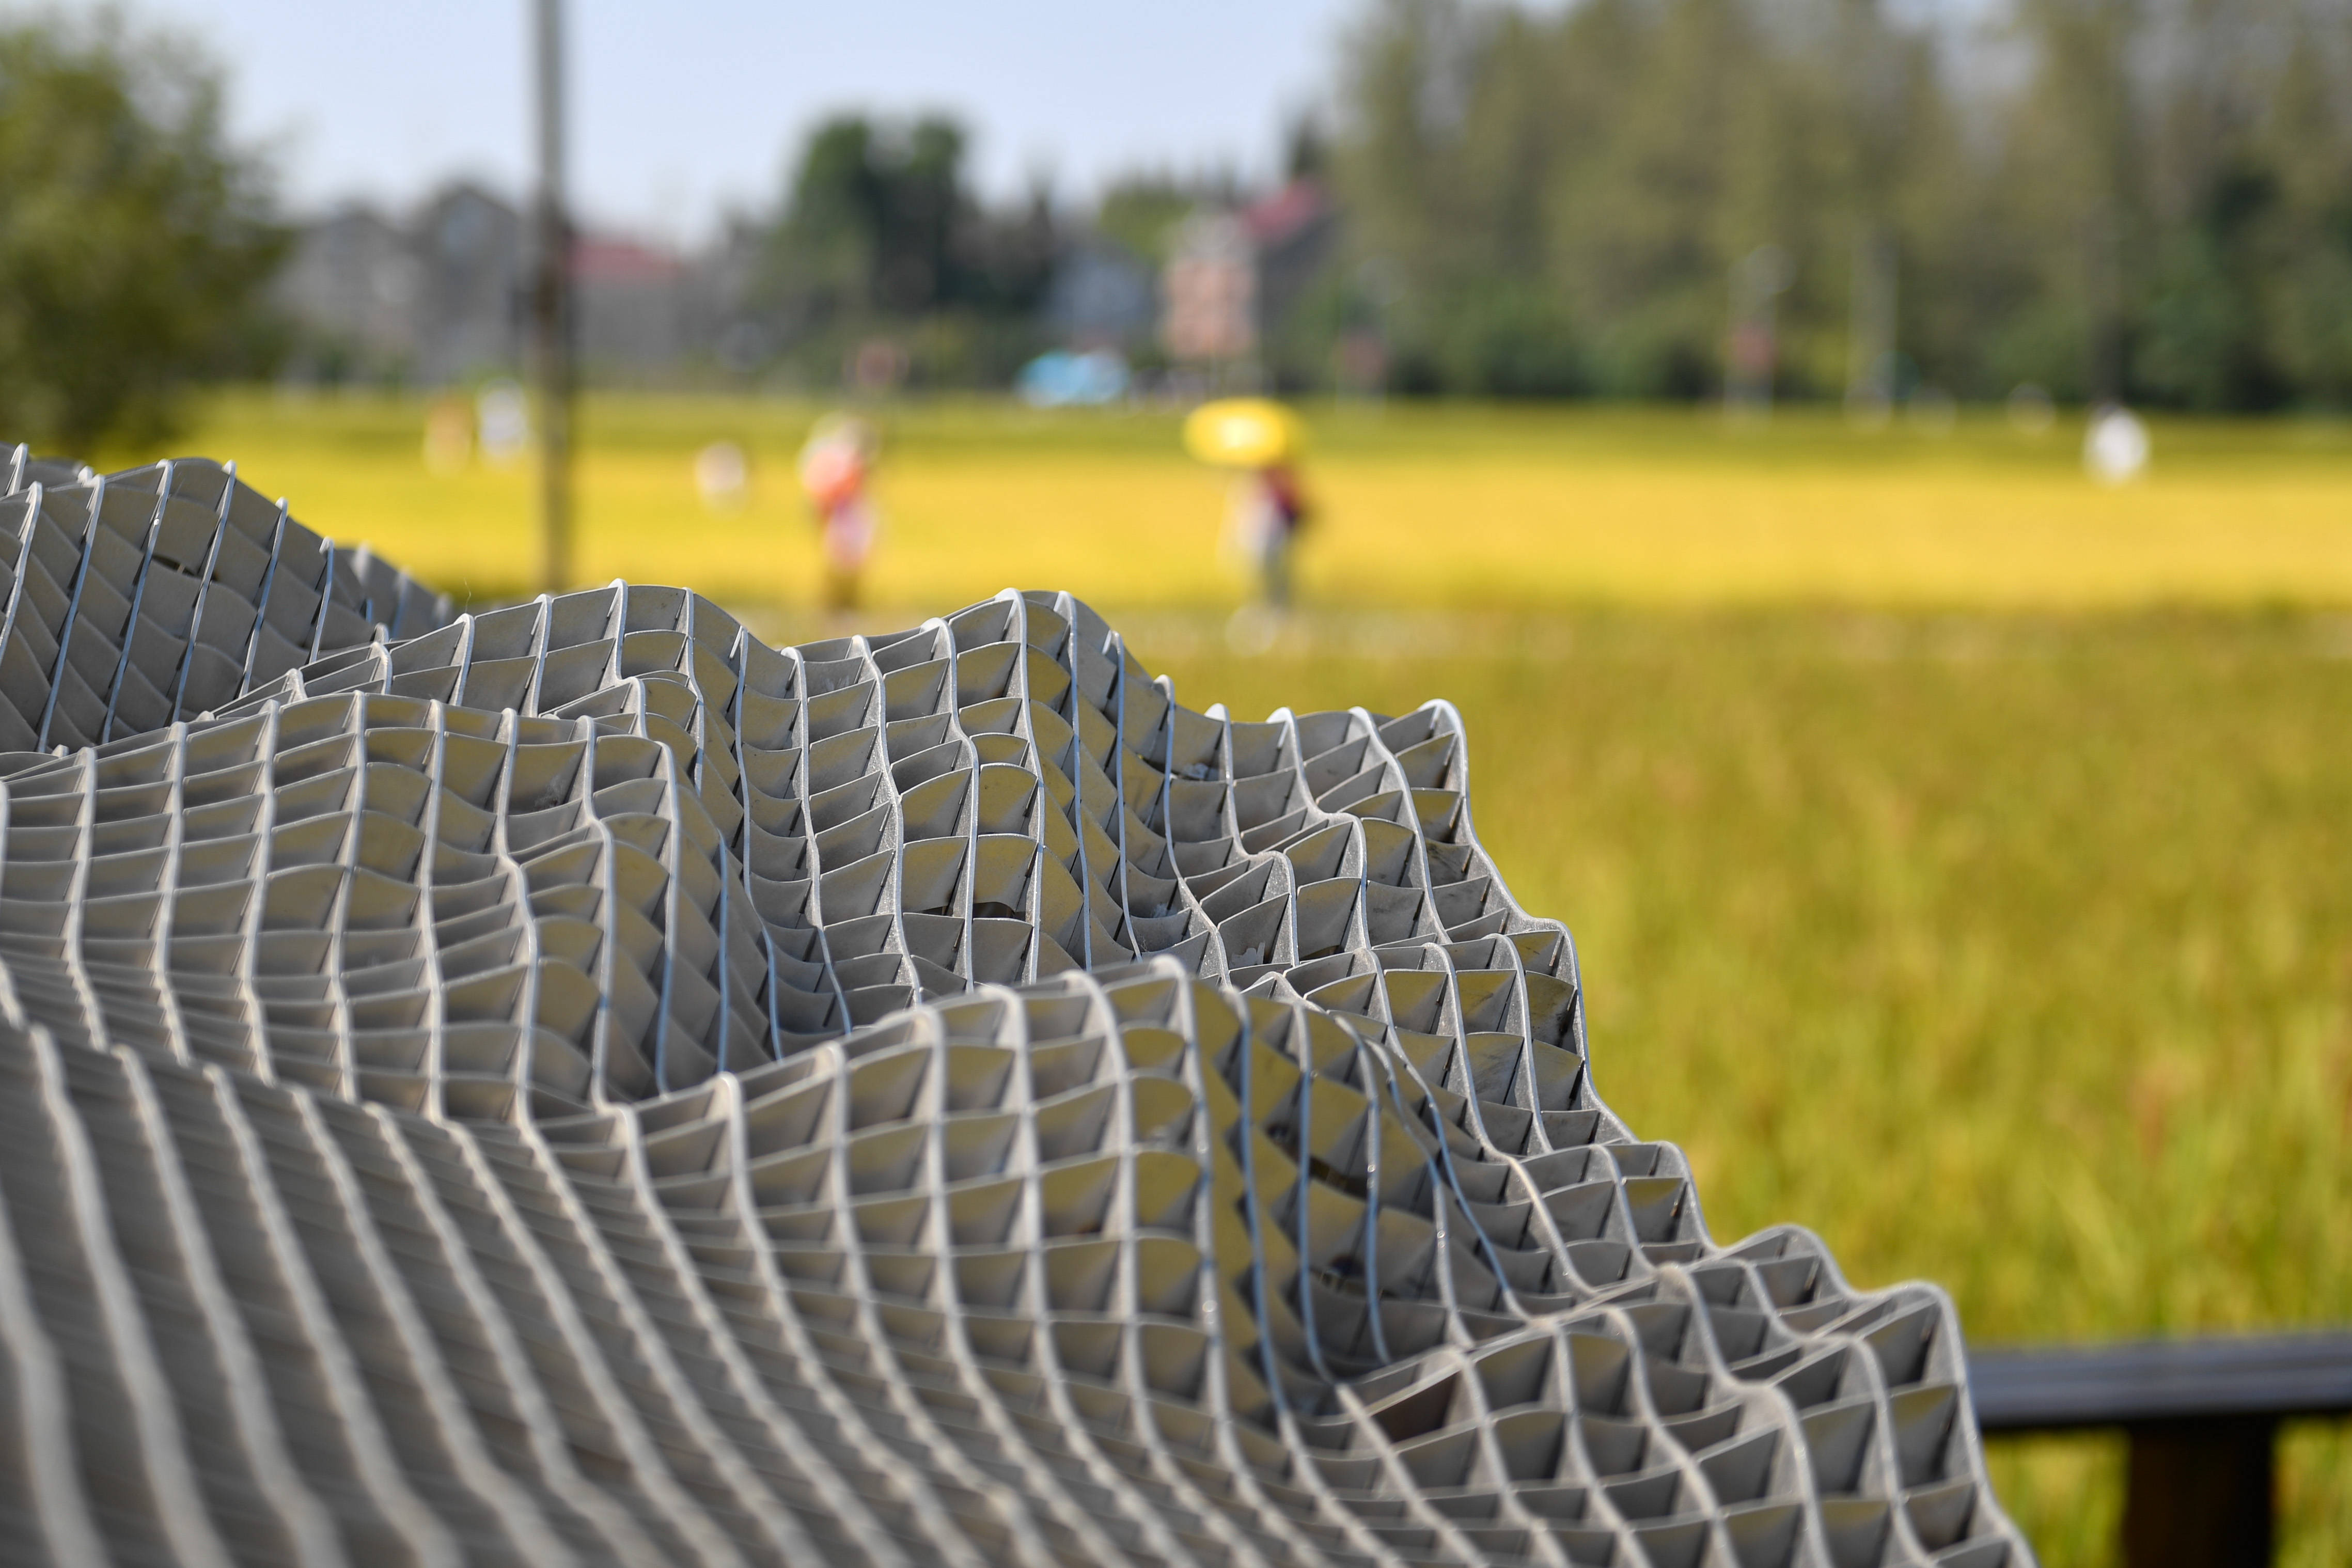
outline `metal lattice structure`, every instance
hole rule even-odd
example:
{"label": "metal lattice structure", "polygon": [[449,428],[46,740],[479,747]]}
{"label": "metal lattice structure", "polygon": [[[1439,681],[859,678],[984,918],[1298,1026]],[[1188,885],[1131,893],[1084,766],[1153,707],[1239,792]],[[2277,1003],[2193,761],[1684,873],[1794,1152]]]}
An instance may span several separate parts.
{"label": "metal lattice structure", "polygon": [[0,1556],[54,1563],[1493,1563],[1990,1568],[2031,1559],[1988,1489],[1950,1303],[1930,1286],[1855,1291],[1805,1231],[1713,1241],[1679,1152],[1633,1137],[1595,1094],[1569,933],[1517,909],[1472,831],[1462,723],[1449,706],[1236,719],[1185,710],[1067,595],[1011,593],[902,634],[772,649],[691,593],[623,584],[461,617],[364,555],[337,555],[213,465],[172,464],[100,481],[22,458],[0,690],[28,731],[0,763]]}

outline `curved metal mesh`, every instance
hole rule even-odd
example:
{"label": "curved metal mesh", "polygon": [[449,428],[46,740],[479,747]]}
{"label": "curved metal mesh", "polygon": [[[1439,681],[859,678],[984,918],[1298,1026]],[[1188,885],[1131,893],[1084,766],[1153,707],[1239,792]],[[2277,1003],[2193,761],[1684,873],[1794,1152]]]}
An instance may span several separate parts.
{"label": "curved metal mesh", "polygon": [[[1998,1564],[2029,1558],[1987,1489],[1950,1304],[1930,1286],[1856,1292],[1802,1230],[1714,1242],[1678,1150],[1634,1138],[1593,1092],[1569,933],[1517,908],[1472,832],[1462,722],[1443,702],[1404,715],[1190,712],[1068,595],[1011,593],[902,634],[772,649],[691,593],[623,584],[462,617],[375,564],[320,567],[277,509],[267,571],[250,591],[257,516],[219,468],[182,465],[21,492],[0,696],[83,749],[1,756],[0,1396],[22,1439],[0,1449],[0,1506],[26,1556],[47,1560],[1739,1564]],[[56,617],[58,541],[79,537],[86,588]],[[332,652],[294,667],[289,626]]]}

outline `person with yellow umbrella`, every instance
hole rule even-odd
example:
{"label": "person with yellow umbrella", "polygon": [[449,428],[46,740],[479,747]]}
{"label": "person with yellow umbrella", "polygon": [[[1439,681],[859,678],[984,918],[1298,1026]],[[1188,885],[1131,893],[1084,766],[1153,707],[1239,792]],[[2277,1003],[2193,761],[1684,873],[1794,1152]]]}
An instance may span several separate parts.
{"label": "person with yellow umbrella", "polygon": [[1296,539],[1310,512],[1296,468],[1303,447],[1303,429],[1295,413],[1280,404],[1264,398],[1232,398],[1205,403],[1192,411],[1183,427],[1184,446],[1197,460],[1237,472],[1225,537],[1227,545],[1250,563],[1258,576],[1262,603],[1276,613],[1288,607],[1292,593],[1291,555]]}

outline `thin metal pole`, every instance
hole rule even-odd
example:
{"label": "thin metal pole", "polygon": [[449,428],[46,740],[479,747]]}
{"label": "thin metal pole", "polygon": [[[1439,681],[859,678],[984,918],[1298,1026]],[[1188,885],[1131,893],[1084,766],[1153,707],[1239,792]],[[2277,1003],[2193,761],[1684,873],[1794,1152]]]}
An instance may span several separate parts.
{"label": "thin metal pole", "polygon": [[534,276],[530,293],[532,366],[538,390],[543,590],[561,593],[569,583],[572,515],[572,444],[574,394],[569,267],[570,236],[565,200],[562,0],[533,0],[537,122],[538,186],[534,215]]}

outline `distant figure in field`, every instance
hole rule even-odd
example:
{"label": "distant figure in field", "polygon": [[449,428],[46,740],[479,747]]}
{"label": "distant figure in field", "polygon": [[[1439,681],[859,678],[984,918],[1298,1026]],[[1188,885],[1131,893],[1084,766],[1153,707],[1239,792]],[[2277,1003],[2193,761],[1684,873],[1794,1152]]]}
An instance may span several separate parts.
{"label": "distant figure in field", "polygon": [[1257,578],[1260,600],[1236,616],[1235,646],[1259,649],[1270,640],[1293,596],[1292,555],[1296,540],[1310,512],[1297,468],[1305,435],[1297,416],[1285,405],[1264,398],[1240,396],[1202,404],[1188,416],[1181,433],[1185,448],[1197,459],[1235,474],[1223,539],[1225,552],[1246,565]]}
{"label": "distant figure in field", "polygon": [[1282,461],[1251,470],[1237,480],[1228,527],[1234,546],[1256,571],[1261,603],[1270,610],[1287,610],[1293,595],[1292,559],[1295,540],[1310,514],[1305,493],[1295,466]]}
{"label": "distant figure in field", "polygon": [[824,562],[820,605],[836,616],[857,608],[861,575],[876,542],[879,521],[866,492],[879,442],[870,424],[853,416],[832,415],[818,422],[800,454],[798,477],[816,515]]}
{"label": "distant figure in field", "polygon": [[2084,468],[2095,481],[2111,486],[2126,484],[2139,478],[2147,466],[2151,445],[2147,425],[2122,405],[2110,402],[2095,405],[2087,423],[2084,448]]}

